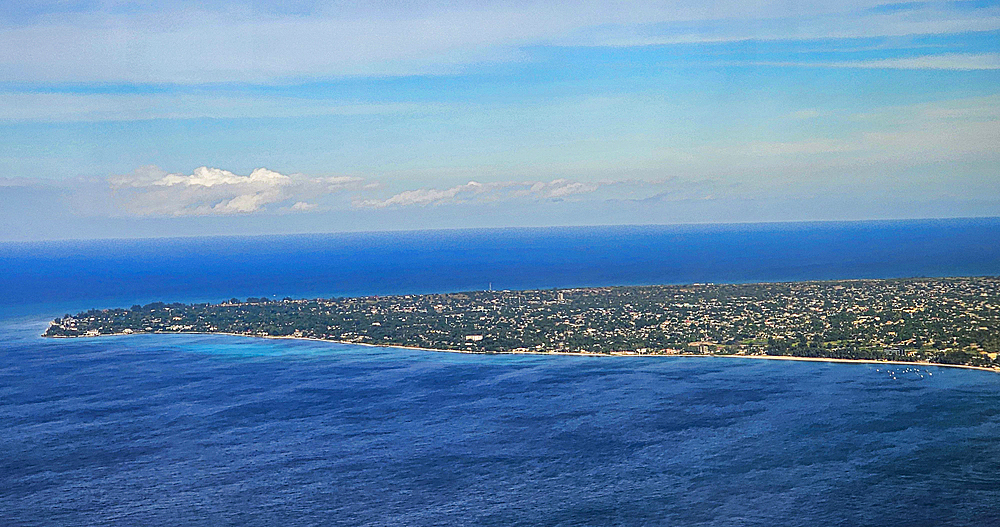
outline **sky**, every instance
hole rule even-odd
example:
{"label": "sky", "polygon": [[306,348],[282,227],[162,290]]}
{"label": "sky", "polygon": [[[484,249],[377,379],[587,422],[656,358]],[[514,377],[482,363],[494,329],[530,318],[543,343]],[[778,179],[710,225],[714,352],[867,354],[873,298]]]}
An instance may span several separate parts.
{"label": "sky", "polygon": [[0,241],[522,226],[805,221],[1000,216],[1000,1],[929,2],[745,0],[597,2],[294,1],[244,2],[42,0],[0,4]]}

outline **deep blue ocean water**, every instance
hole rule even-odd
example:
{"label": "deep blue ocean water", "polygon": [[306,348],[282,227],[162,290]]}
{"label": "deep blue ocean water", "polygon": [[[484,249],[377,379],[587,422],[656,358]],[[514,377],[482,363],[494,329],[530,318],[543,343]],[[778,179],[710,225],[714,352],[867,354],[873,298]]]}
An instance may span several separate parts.
{"label": "deep blue ocean water", "polygon": [[151,335],[64,340],[40,339],[48,320],[65,312],[159,300],[220,300],[234,296],[321,296],[512,288],[698,282],[1000,274],[1000,220],[512,230],[12,244],[0,246],[0,525],[790,525],[1000,525],[1000,374],[929,366],[915,371],[881,365],[811,363],[728,358],[611,358],[463,355],[321,343],[214,336]]}

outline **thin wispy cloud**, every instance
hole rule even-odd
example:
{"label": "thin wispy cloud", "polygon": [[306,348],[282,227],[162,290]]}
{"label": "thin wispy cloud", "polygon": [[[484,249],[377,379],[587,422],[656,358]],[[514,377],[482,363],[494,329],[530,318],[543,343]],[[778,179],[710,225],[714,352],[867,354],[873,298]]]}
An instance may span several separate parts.
{"label": "thin wispy cloud", "polygon": [[473,65],[531,60],[528,47],[551,45],[582,46],[636,46],[757,39],[797,40],[939,34],[1000,30],[1000,8],[964,9],[947,2],[933,2],[902,10],[874,11],[885,2],[859,0],[848,2],[743,2],[719,0],[705,3],[636,1],[619,4],[600,2],[535,2],[447,4],[373,4],[366,8],[319,3],[305,13],[244,9],[224,5],[152,7],[142,10],[109,9],[67,13],[53,8],[50,12],[0,24],[0,81],[181,83],[250,82],[375,75],[451,74]]}
{"label": "thin wispy cloud", "polygon": [[1000,69],[1000,53],[991,53],[969,54],[952,53],[952,54],[929,55],[916,57],[889,59],[883,59],[867,61],[835,62],[830,66],[839,67],[848,67],[886,69],[921,69],[965,71],[974,70],[995,70]]}
{"label": "thin wispy cloud", "polygon": [[445,105],[427,102],[419,103],[397,102],[361,102],[348,100],[234,93],[220,93],[208,91],[185,93],[116,94],[100,93],[60,93],[0,91],[0,120],[19,121],[84,122],[210,118],[217,119],[261,118],[283,118],[313,116],[416,115],[436,113],[446,109]]}
{"label": "thin wispy cloud", "polygon": [[847,61],[819,62],[752,62],[750,65],[769,66],[837,68],[882,69],[971,71],[980,70],[1000,70],[1000,53],[949,53],[942,54],[900,58]]}
{"label": "thin wispy cloud", "polygon": [[[905,9],[881,11],[876,9],[866,9],[863,3],[831,3],[828,10],[817,9],[813,6],[798,5],[793,8],[769,3],[770,9],[736,15],[731,11],[719,16],[697,19],[674,20],[632,25],[608,24],[585,28],[556,40],[561,46],[623,47],[656,46],[754,41],[796,41],[811,42],[823,40],[891,38],[993,31],[1000,29],[1000,7],[995,6],[967,9],[949,2],[921,2]],[[859,49],[885,49],[881,46],[867,46]]]}
{"label": "thin wispy cloud", "polygon": [[456,203],[509,201],[514,200],[532,200],[561,199],[576,195],[593,193],[598,190],[601,184],[561,179],[549,181],[537,181],[533,182],[511,181],[481,183],[474,181],[442,189],[426,188],[404,191],[383,199],[356,200],[355,205],[360,208],[381,208],[415,206],[431,206]]}

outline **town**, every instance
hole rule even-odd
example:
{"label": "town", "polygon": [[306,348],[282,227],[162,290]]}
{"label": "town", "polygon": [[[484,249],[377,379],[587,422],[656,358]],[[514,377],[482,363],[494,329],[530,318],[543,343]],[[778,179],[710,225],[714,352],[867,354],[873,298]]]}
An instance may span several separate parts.
{"label": "town", "polygon": [[147,333],[221,333],[265,337],[298,337],[362,344],[487,353],[683,354],[759,355],[924,362],[989,367],[1000,367],[1000,278],[994,277],[965,278],[862,280],[740,284],[706,284],[585,288],[518,291],[474,291],[455,293],[320,299],[234,298],[218,304],[151,304],[123,309],[92,310],[54,320],[43,336],[70,337]]}

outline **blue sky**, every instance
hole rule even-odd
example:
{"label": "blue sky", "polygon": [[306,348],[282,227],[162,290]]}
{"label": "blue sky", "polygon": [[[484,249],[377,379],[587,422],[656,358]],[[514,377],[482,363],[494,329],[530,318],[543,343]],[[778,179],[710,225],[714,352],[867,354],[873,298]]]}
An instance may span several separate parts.
{"label": "blue sky", "polygon": [[113,0],[0,4],[0,240],[514,226],[866,219],[1000,215],[1000,2],[600,2],[383,2],[121,2]]}

